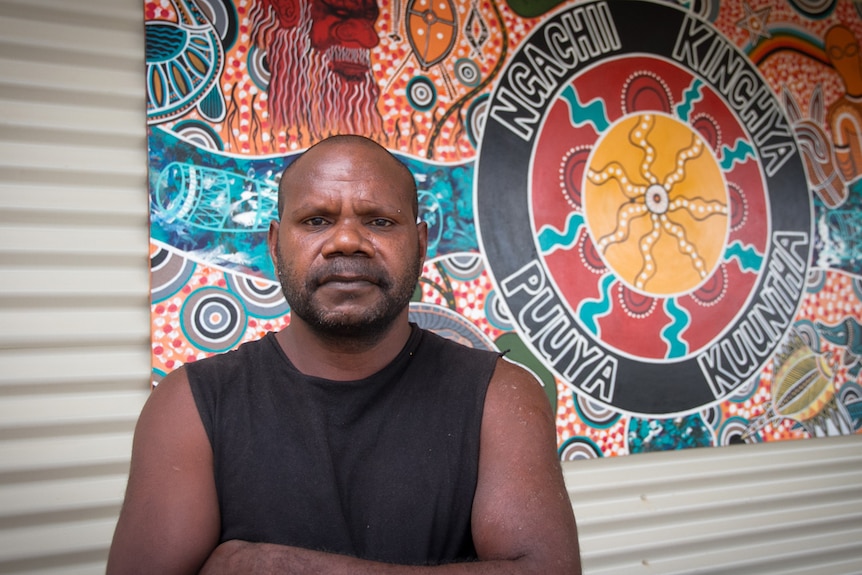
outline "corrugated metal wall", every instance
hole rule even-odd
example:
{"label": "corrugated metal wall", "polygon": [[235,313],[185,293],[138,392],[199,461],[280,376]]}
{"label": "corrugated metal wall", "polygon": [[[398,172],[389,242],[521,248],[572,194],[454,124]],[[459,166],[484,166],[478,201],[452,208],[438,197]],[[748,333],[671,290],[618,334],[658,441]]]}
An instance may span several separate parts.
{"label": "corrugated metal wall", "polygon": [[[101,573],[124,490],[133,425],[149,389],[148,269],[142,2],[138,0],[0,0],[0,573]],[[580,526],[585,568],[589,575],[643,573],[862,573],[862,437],[655,454],[566,464],[566,472]]]}
{"label": "corrugated metal wall", "polygon": [[0,0],[0,401],[0,573],[101,573],[125,487],[133,426],[148,391],[149,362],[148,275],[148,240],[143,72],[143,19],[141,1]]}
{"label": "corrugated metal wall", "polygon": [[587,575],[667,574],[849,575],[862,573],[862,436],[644,454],[628,457],[566,463],[564,472],[579,525],[584,570]]}

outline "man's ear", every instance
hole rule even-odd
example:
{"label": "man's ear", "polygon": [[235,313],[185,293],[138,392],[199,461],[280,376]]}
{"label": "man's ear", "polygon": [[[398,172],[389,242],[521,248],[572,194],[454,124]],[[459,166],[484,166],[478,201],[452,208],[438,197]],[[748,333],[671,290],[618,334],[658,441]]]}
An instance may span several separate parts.
{"label": "man's ear", "polygon": [[280,223],[277,219],[273,219],[270,223],[267,238],[268,247],[270,255],[274,267],[276,270],[278,265],[277,246]]}

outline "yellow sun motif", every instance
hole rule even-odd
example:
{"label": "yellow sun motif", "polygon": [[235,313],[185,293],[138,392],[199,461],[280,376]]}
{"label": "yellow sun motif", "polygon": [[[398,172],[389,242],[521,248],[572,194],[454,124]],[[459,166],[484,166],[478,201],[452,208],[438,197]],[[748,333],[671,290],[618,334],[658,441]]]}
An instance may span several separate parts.
{"label": "yellow sun motif", "polygon": [[634,290],[654,296],[669,296],[694,290],[707,279],[721,260],[728,232],[728,194],[722,171],[710,149],[690,126],[672,117],[660,114],[641,114],[624,118],[606,132],[593,150],[584,187],[584,214],[595,246],[609,267]]}

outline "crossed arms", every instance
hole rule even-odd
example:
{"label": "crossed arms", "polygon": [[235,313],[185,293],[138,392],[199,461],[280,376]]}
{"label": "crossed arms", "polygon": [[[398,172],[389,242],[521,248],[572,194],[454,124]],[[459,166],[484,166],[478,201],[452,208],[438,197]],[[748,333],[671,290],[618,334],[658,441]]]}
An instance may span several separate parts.
{"label": "crossed arms", "polygon": [[232,541],[219,544],[220,517],[213,474],[212,450],[200,418],[183,368],[165,378],[146,403],[136,428],[128,488],[108,561],[108,575],[135,573],[193,574],[216,575],[224,573],[349,574],[413,575],[506,574],[576,575],[581,572],[576,526],[556,454],[554,420],[547,398],[535,379],[521,368],[500,359],[487,392],[482,422],[478,482],[472,508],[472,533],[479,561],[430,567],[406,566],[377,563],[352,557],[278,545]]}

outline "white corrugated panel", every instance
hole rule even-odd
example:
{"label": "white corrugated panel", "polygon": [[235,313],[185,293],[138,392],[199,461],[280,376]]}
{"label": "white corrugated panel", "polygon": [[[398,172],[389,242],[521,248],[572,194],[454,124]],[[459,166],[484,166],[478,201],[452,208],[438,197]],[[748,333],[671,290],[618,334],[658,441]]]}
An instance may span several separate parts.
{"label": "white corrugated panel", "polygon": [[578,522],[585,573],[592,575],[665,574],[847,574],[862,574],[862,436],[847,437],[659,453],[564,463],[564,472]]}
{"label": "white corrugated panel", "polygon": [[[138,0],[0,0],[0,371],[0,573],[90,574],[102,572],[125,486],[133,425],[149,389],[148,263],[142,1]],[[862,437],[652,454],[564,464],[579,525],[586,574],[733,573],[841,574],[862,573]]]}
{"label": "white corrugated panel", "polygon": [[125,487],[133,426],[149,391],[148,236],[143,75],[143,14],[140,0],[88,0],[80,3],[61,0],[0,0],[0,319],[0,573],[102,573]]}

